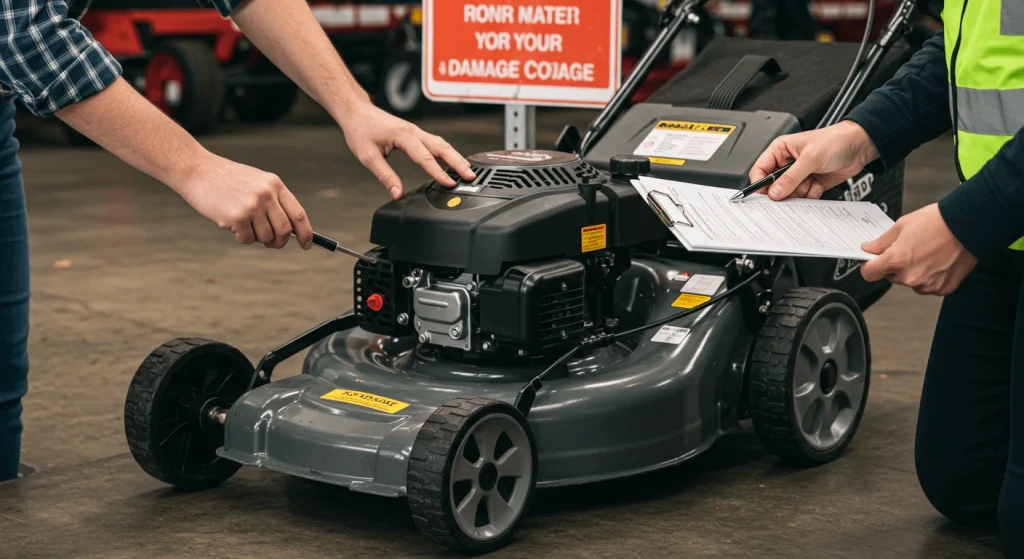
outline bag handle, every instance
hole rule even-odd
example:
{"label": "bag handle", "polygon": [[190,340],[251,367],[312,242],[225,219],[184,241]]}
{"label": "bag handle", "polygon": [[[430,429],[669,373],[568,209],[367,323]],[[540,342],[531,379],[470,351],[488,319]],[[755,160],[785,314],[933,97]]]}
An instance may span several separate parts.
{"label": "bag handle", "polygon": [[758,74],[763,73],[771,77],[779,75],[786,76],[777,61],[773,58],[768,56],[747,54],[741,59],[711,94],[708,104],[708,108],[726,110],[731,110],[742,93],[751,82]]}

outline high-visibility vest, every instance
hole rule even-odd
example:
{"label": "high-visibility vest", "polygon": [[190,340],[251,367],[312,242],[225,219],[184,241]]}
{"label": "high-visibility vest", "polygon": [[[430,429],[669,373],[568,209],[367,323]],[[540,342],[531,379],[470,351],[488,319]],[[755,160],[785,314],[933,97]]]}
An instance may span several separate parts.
{"label": "high-visibility vest", "polygon": [[[956,164],[961,181],[967,180],[981,169],[1024,125],[1024,0],[946,0],[942,12],[947,70],[950,84],[951,108],[955,132]],[[1024,250],[1024,237],[1013,244],[1015,250]]]}

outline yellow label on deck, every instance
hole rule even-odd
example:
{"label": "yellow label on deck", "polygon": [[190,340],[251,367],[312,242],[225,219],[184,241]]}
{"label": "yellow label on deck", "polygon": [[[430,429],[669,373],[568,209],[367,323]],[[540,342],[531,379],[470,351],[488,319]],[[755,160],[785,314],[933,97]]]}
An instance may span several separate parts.
{"label": "yellow label on deck", "polygon": [[379,411],[392,414],[402,410],[410,405],[407,403],[377,395],[363,392],[339,389],[335,389],[321,396],[322,399],[352,404],[373,409]]}
{"label": "yellow label on deck", "polygon": [[652,163],[668,165],[681,166],[685,164],[685,160],[679,159],[675,159],[656,157],[648,157],[649,161]]}
{"label": "yellow label on deck", "polygon": [[732,133],[737,127],[733,125],[680,121],[659,121],[654,128],[657,130],[668,130],[698,132],[723,134],[727,135]]}
{"label": "yellow label on deck", "polygon": [[582,227],[581,232],[582,251],[583,253],[604,249],[607,245],[607,228],[606,224],[601,224],[592,226]]}
{"label": "yellow label on deck", "polygon": [[696,307],[698,305],[705,303],[712,298],[708,296],[691,294],[687,293],[682,293],[672,304],[673,307],[688,309]]}

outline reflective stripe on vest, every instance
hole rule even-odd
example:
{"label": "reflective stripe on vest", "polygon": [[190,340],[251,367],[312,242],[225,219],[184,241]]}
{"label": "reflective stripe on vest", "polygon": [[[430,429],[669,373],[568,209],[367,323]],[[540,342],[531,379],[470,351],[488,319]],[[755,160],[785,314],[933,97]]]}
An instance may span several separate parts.
{"label": "reflective stripe on vest", "polygon": [[[963,181],[978,172],[1024,125],[1024,0],[946,0],[943,9],[945,52],[950,84],[951,109],[954,116],[957,167]],[[1024,250],[1024,237],[1012,245],[1015,249]]]}

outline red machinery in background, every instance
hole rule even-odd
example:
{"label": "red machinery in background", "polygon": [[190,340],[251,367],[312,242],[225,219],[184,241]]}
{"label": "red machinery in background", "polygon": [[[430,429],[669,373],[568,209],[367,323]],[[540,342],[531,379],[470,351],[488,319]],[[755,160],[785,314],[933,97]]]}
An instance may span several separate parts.
{"label": "red machinery in background", "polygon": [[[80,20],[99,42],[118,59],[124,68],[125,78],[149,99],[193,134],[208,132],[220,122],[228,106],[240,120],[251,122],[272,122],[284,116],[296,101],[298,88],[251,44],[231,20],[221,17],[215,10],[200,8],[194,0],[96,0]],[[419,4],[390,1],[336,2],[313,0],[310,7],[359,81],[381,97],[379,101],[384,107],[398,111],[410,108],[402,105],[409,102],[407,92],[394,87],[393,73],[409,71],[409,56],[418,56],[418,47],[412,48],[404,30],[409,21],[419,19]],[[89,142],[69,129],[69,136],[74,143]]]}
{"label": "red machinery in background", "polygon": [[[252,45],[232,22],[211,9],[200,8],[195,0],[96,0],[80,20],[123,65],[126,78],[151,101],[193,134],[208,132],[220,122],[228,108],[243,122],[274,122],[288,113],[297,98],[298,88]],[[358,80],[374,94],[377,104],[403,118],[415,117],[429,105],[421,89],[421,4],[407,0],[310,0],[311,9]],[[716,35],[748,36],[750,5],[746,0],[711,0],[699,26],[686,28],[654,67],[631,101],[642,102],[677,72]],[[623,0],[623,76],[630,73],[659,28],[660,12],[667,0]],[[869,0],[816,0],[811,3],[812,13],[823,29],[818,40],[853,42],[861,41]],[[886,22],[895,6],[894,0],[877,0],[874,33]],[[72,143],[90,142],[67,127]]]}

